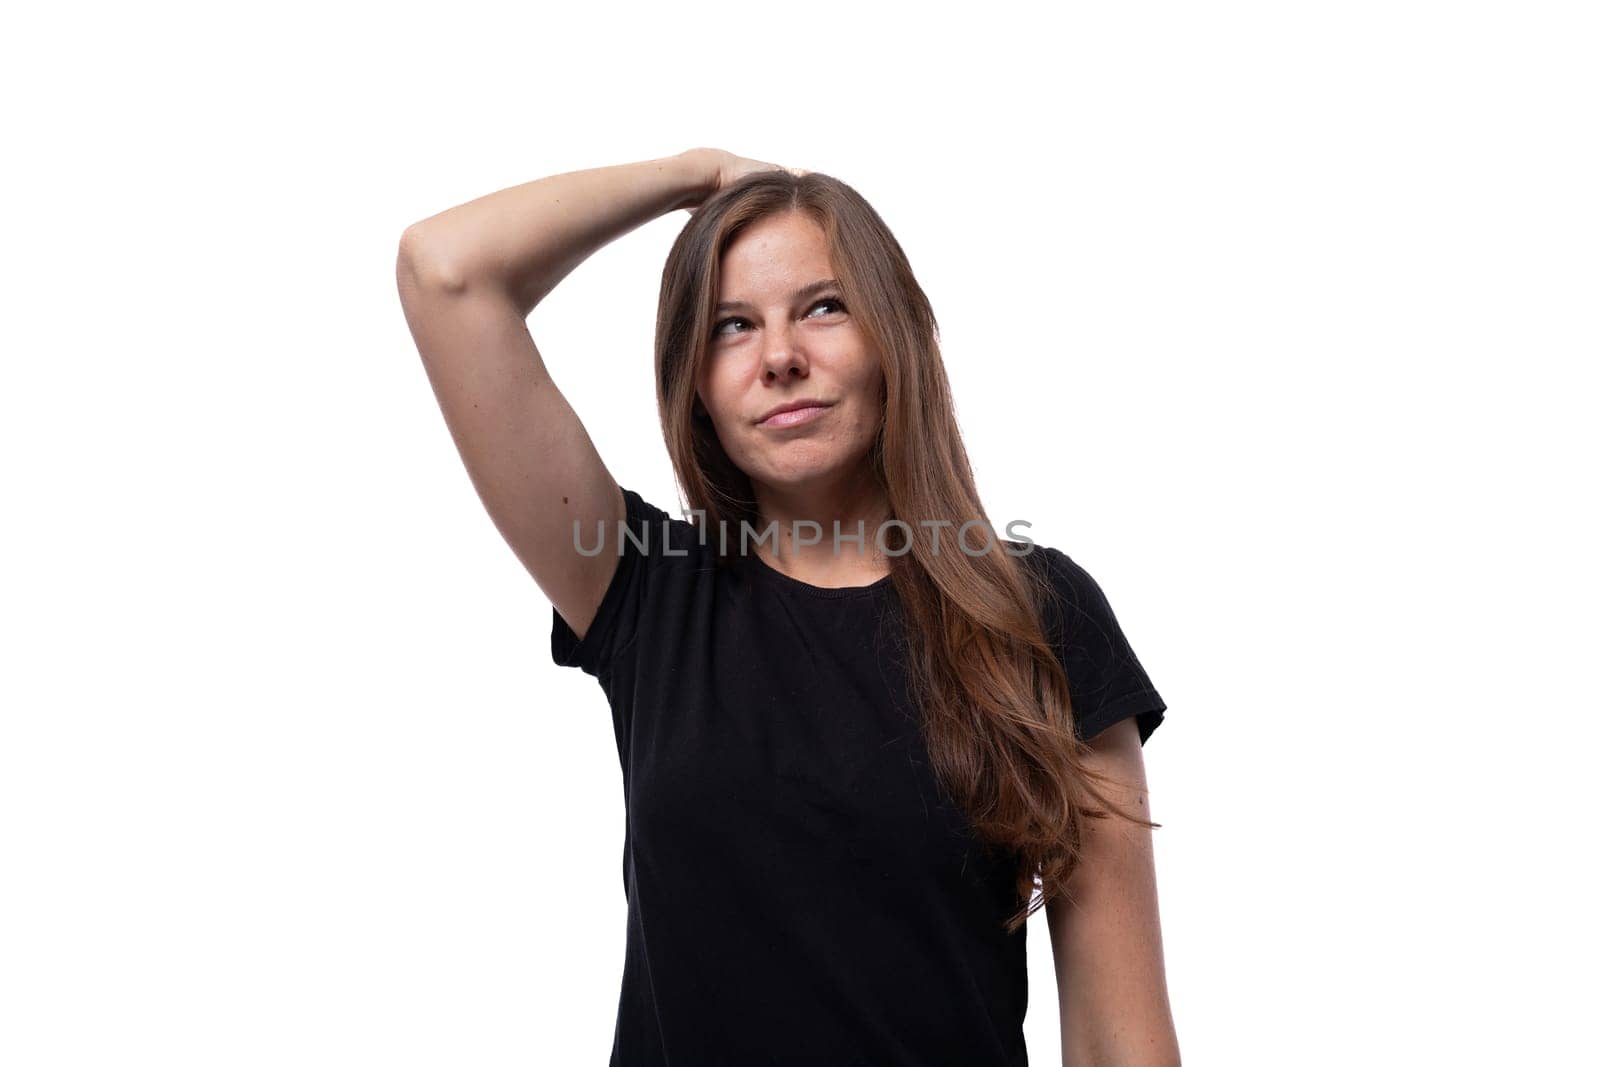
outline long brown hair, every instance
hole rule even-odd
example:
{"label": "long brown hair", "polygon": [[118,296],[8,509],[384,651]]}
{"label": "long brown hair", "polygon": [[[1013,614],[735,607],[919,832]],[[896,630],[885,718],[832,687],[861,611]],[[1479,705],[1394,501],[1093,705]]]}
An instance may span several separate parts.
{"label": "long brown hair", "polygon": [[1018,910],[1005,924],[1013,933],[1042,905],[1061,894],[1079,861],[1085,818],[1107,818],[1107,810],[1146,827],[1160,826],[1116,808],[1093,783],[1110,781],[1082,763],[1086,748],[1076,737],[1066,675],[1042,623],[1043,603],[1053,592],[1047,575],[1005,551],[935,551],[926,520],[956,530],[974,519],[988,528],[954,412],[933,310],[897,240],[874,209],[849,185],[825,174],[774,170],[747,175],[701,205],[672,246],[663,271],[655,343],[658,407],[669,454],[688,502],[712,531],[757,522],[750,479],[726,456],[709,419],[694,415],[696,374],[708,348],[723,252],[753,222],[780,212],[800,211],[822,226],[845,303],[883,363],[885,416],[866,461],[888,500],[891,516],[905,523],[891,559],[891,578],[904,612],[908,678],[922,714],[925,740],[936,776],[980,840],[1018,859]]}

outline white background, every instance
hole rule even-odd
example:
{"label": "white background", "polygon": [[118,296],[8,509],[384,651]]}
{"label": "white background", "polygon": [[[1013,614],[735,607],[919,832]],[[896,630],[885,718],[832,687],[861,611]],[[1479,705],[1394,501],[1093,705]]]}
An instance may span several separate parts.
{"label": "white background", "polygon": [[[992,518],[1024,518],[1098,577],[1171,711],[1148,749],[1169,985],[1186,1064],[1593,1062],[1593,903],[1594,393],[1597,311],[1596,37],[1579,4],[1387,3],[1221,3],[928,10],[850,5],[352,6],[28,8],[9,17],[0,74],[6,94],[4,683],[0,765],[0,1060],[8,1064],[602,1064],[609,1050],[623,950],[621,779],[604,695],[589,677],[549,661],[550,608],[483,513],[441,419],[397,301],[393,258],[404,226],[469,198],[546,175],[711,146],[842,177],[895,229],[936,309],[968,447]],[[529,328],[617,479],[670,509],[678,499],[657,426],[649,364],[656,286],[680,212],[602,248],[533,313]],[[1048,936],[1040,913],[1030,925],[1032,1063],[1059,1063]]]}

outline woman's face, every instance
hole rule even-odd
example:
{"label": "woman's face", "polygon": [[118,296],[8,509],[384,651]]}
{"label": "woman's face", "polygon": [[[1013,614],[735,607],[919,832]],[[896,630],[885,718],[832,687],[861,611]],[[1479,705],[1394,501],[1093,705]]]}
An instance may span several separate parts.
{"label": "woman's face", "polygon": [[[820,226],[805,214],[789,212],[752,223],[724,252],[712,335],[696,381],[697,395],[711,419],[727,456],[756,483],[786,490],[835,483],[860,467],[878,431],[883,406],[881,364],[841,299],[842,291],[831,283],[833,275],[825,236]],[[776,407],[811,401],[819,407],[766,418]]]}

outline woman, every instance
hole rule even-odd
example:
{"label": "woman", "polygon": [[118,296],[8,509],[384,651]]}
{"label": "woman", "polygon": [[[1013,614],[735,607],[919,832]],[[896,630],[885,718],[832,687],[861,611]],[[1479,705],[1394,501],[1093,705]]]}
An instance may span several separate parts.
{"label": "woman", "polygon": [[[1177,1064],[1163,965],[1141,747],[1166,711],[1095,581],[1061,551],[989,533],[954,417],[932,311],[899,245],[867,202],[840,181],[700,147],[668,158],[557,175],[477,199],[411,226],[402,239],[397,273],[407,319],[463,462],[495,523],[552,604],[552,658],[598,679],[612,707],[627,809],[623,872],[629,924],[612,1064],[1025,1064],[1026,918],[1045,906],[1056,963],[1065,1063]],[[649,220],[680,208],[692,212],[664,267],[654,367],[663,432],[693,521],[677,518],[617,485],[526,331],[527,314],[591,252]]]}

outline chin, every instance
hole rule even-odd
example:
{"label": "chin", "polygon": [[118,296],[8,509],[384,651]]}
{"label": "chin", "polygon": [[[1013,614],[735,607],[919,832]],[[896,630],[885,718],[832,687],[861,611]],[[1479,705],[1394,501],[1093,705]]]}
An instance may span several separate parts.
{"label": "chin", "polygon": [[787,489],[799,488],[814,482],[834,479],[840,472],[853,469],[865,461],[866,451],[843,453],[800,455],[797,450],[795,455],[774,460],[772,456],[763,456],[748,465],[741,464],[751,478],[771,487]]}

